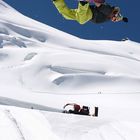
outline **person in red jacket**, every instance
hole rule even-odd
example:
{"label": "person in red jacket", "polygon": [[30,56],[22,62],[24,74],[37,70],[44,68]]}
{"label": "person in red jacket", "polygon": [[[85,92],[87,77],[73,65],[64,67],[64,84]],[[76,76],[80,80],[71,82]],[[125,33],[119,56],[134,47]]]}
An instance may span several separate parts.
{"label": "person in red jacket", "polygon": [[64,113],[70,113],[82,115],[89,115],[89,107],[85,106],[80,107],[82,106],[79,105],[74,103],[70,103],[66,104],[63,108],[65,109],[65,107],[71,105],[69,106],[73,106],[73,109],[71,109]]}

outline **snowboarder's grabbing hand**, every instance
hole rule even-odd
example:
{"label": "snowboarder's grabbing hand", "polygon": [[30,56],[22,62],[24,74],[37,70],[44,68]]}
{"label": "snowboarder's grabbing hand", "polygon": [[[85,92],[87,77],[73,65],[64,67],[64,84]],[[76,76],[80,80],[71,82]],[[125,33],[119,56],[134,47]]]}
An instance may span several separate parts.
{"label": "snowboarder's grabbing hand", "polygon": [[[106,3],[105,4],[105,0],[80,0],[77,9],[69,9],[64,1],[65,0],[53,0],[53,2],[56,7],[61,14],[67,19],[71,20],[75,20],[81,24],[85,24],[86,22],[91,21],[95,23],[102,23],[108,21],[117,22],[121,21],[128,22],[128,19],[120,14],[120,8],[118,7],[112,6]],[[94,5],[90,5],[90,3],[93,3],[94,1]]]}

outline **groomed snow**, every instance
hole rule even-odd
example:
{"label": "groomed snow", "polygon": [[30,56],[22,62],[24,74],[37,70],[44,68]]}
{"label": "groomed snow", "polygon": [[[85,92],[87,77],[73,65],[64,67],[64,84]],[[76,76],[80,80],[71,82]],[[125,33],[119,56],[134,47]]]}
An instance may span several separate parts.
{"label": "groomed snow", "polygon": [[[50,140],[94,140],[139,140],[140,136],[140,64],[140,44],[129,40],[124,41],[90,40],[81,39],[58,30],[29,18],[21,14],[4,2],[0,0],[0,105],[0,139],[5,140],[38,140],[43,139]],[[61,113],[64,103],[78,103],[82,105],[87,105],[91,107],[98,106],[99,108],[99,117],[95,118],[70,114],[63,114]]]}

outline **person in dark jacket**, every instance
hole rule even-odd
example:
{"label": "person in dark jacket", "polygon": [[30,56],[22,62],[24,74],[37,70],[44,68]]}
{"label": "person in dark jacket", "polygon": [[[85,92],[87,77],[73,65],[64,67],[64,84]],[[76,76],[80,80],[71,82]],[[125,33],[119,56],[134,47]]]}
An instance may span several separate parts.
{"label": "person in dark jacket", "polygon": [[116,22],[121,21],[128,22],[128,19],[120,14],[120,8],[118,7],[112,6],[106,3],[105,4],[105,0],[93,0],[91,1],[94,1],[95,5],[90,5],[89,1],[90,2],[91,0],[89,0],[79,1],[78,8],[76,9],[72,9],[68,8],[64,0],[53,0],[53,2],[55,6],[58,10],[60,14],[62,14],[63,17],[69,20],[75,20],[81,24],[85,24],[86,22],[91,21],[94,23],[99,24],[97,23],[102,23],[107,21],[111,21]]}

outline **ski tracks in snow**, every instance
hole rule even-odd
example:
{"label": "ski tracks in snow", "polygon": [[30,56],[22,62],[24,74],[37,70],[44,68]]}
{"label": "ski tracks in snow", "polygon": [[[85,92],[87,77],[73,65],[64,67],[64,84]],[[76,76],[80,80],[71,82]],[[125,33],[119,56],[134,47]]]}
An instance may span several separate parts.
{"label": "ski tracks in snow", "polygon": [[24,136],[21,130],[19,125],[16,120],[11,113],[10,110],[4,109],[5,110],[1,109],[3,110],[0,109],[0,131],[1,129],[0,135],[0,139],[5,140],[25,140]]}
{"label": "ski tracks in snow", "polygon": [[25,140],[25,138],[20,127],[18,123],[11,113],[10,110],[6,110],[4,111],[9,120],[10,120],[15,127],[16,130],[17,128],[17,131],[20,136],[21,140]]}
{"label": "ski tracks in snow", "polygon": [[[136,123],[135,122],[129,123],[131,122],[123,122],[115,120],[115,121],[109,123],[102,126],[96,128],[89,131],[88,134],[86,134],[82,140],[86,140],[86,137],[89,140],[90,140],[91,136],[92,134],[92,138],[91,140],[93,139],[100,140],[131,140],[136,139],[134,140],[139,140],[139,135],[140,129],[137,129],[138,127],[136,126],[135,128]],[[139,128],[140,128],[140,124],[139,123]],[[89,134],[89,139],[88,137]]]}
{"label": "ski tracks in snow", "polygon": [[101,118],[93,118],[86,116],[81,116],[70,114],[56,114],[57,118],[56,119],[55,114],[49,113],[45,113],[44,111],[43,115],[44,114],[51,125],[54,132],[56,134],[63,140],[78,140],[76,139],[83,140],[127,140],[131,140],[136,139],[134,140],[139,140],[140,135],[138,131],[140,131],[140,129],[139,130],[136,128],[140,128],[140,124],[140,123],[136,122],[125,122],[124,120],[120,121],[116,120],[117,119]]}
{"label": "ski tracks in snow", "polygon": [[44,140],[42,139],[49,140],[59,140],[59,138],[52,132],[50,124],[48,122],[44,116],[40,111],[35,110],[18,108],[12,107],[12,109],[8,107],[4,108],[5,109],[0,109],[0,130],[2,130],[0,136],[1,139],[2,137],[2,140]]}
{"label": "ski tracks in snow", "polygon": [[100,135],[101,140],[126,140],[126,138],[115,128],[114,127],[114,123],[113,123],[111,124],[110,124],[103,126],[102,127],[98,129],[99,137]]}

